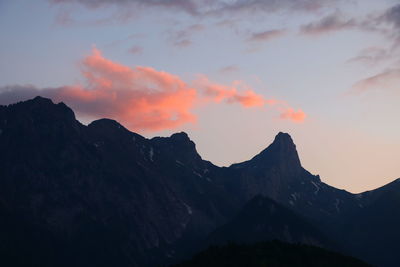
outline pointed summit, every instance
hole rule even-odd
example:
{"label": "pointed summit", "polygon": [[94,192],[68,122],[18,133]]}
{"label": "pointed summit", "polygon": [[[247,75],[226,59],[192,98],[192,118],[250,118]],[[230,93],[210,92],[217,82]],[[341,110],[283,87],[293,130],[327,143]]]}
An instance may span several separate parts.
{"label": "pointed summit", "polygon": [[293,141],[291,137],[288,133],[280,132],[275,136],[274,143],[277,142],[279,142],[289,144],[291,144],[295,146]]}
{"label": "pointed summit", "polygon": [[280,169],[291,170],[297,170],[301,169],[301,165],[299,157],[297,152],[296,147],[291,137],[288,133],[279,132],[276,136],[272,144],[262,151],[257,155],[250,160],[242,163],[232,165],[232,167],[238,168],[244,167],[248,167],[265,168],[274,166]]}
{"label": "pointed summit", "polygon": [[296,147],[291,136],[287,133],[279,132],[276,136],[272,144],[255,157],[253,159],[260,161],[270,162],[275,164],[279,164],[281,167],[294,169],[295,168],[300,168],[301,166],[300,160],[297,152]]}
{"label": "pointed summit", "polygon": [[262,152],[261,153],[265,152],[268,150],[274,150],[275,153],[279,154],[280,157],[293,157],[298,159],[298,155],[297,153],[296,146],[293,141],[292,137],[287,133],[279,132],[276,136],[272,144],[266,149]]}
{"label": "pointed summit", "polygon": [[288,159],[290,158],[297,159],[299,165],[300,163],[297,152],[296,147],[291,136],[287,133],[279,132],[276,136],[272,144],[265,150],[262,153],[267,150],[272,150],[276,153],[281,157]]}

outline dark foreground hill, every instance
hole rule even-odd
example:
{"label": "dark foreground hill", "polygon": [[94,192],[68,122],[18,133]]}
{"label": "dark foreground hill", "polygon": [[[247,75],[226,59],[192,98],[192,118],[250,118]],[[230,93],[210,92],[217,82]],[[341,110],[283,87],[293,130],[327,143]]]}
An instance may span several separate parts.
{"label": "dark foreground hill", "polygon": [[284,243],[277,241],[258,243],[250,245],[229,244],[222,246],[214,246],[196,255],[190,260],[184,262],[171,267],[241,267],[245,266],[248,267],[322,267],[366,267],[370,265],[354,258],[337,253],[331,252],[324,249],[308,245],[292,244]]}
{"label": "dark foreground hill", "polygon": [[232,218],[229,222],[213,231],[208,238],[208,244],[224,244],[232,242],[249,244],[269,240],[284,240],[291,243],[299,243],[313,245],[326,248],[335,249],[340,249],[316,227],[305,218],[297,214],[292,210],[285,207],[266,197],[260,196],[256,196],[245,205],[239,213]]}
{"label": "dark foreground hill", "polygon": [[[400,261],[399,225],[400,183],[396,181],[382,188],[356,195],[327,185],[302,167],[294,142],[288,134],[279,133],[272,144],[249,161],[222,168],[202,159],[186,133],[176,133],[169,137],[158,137],[147,139],[126,129],[116,121],[105,119],[95,121],[86,126],[77,121],[72,110],[62,103],[55,104],[49,99],[38,97],[27,101],[0,107],[0,266],[153,266],[178,262],[198,251],[210,240],[218,229],[235,229],[235,234],[219,234],[219,241],[229,242],[231,238],[238,242],[278,239],[288,242],[301,242],[323,246],[328,242],[344,253],[358,257],[380,266],[397,266]],[[262,196],[263,200],[259,206],[251,202],[257,196]],[[252,235],[253,240],[244,240]]]}

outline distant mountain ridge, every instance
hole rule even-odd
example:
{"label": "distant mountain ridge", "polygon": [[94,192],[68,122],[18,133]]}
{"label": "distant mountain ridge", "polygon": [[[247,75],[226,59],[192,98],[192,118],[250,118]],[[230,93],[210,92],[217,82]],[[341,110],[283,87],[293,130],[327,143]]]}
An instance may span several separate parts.
{"label": "distant mountain ridge", "polygon": [[[262,213],[254,203],[259,203],[261,208],[276,207],[280,215],[266,212],[257,234],[266,238],[278,238],[288,242],[310,241],[323,246],[329,241],[337,245],[335,249],[361,258],[379,266],[396,266],[400,259],[398,255],[400,231],[397,227],[400,217],[396,213],[400,205],[400,183],[396,181],[384,187],[360,194],[354,194],[329,186],[303,168],[292,139],[287,133],[279,133],[272,144],[249,161],[222,168],[202,159],[186,133],[178,133],[168,137],[145,138],[126,129],[116,121],[105,119],[97,120],[86,126],[77,121],[72,110],[63,103],[55,104],[49,99],[38,97],[27,101],[0,107],[0,212],[3,218],[0,225],[0,263],[9,266],[111,266],[151,266],[174,263],[196,252],[217,230],[236,225],[252,225],[253,221],[238,221],[238,215],[248,212]],[[281,222],[285,222],[289,236],[279,234]],[[24,261],[15,262],[17,255],[23,255]],[[232,235],[220,235],[227,242]],[[242,229],[245,234],[253,229]]]}

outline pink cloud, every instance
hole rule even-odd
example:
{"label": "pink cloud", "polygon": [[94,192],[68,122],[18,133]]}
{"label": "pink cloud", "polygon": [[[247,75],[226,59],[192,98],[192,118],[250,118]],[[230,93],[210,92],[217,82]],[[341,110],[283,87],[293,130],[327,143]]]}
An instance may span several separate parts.
{"label": "pink cloud", "polygon": [[251,89],[242,81],[236,81],[231,84],[233,85],[224,85],[215,83],[210,81],[207,77],[203,75],[199,75],[198,79],[194,82],[196,87],[201,89],[206,98],[218,103],[225,100],[228,103],[238,103],[245,107],[250,107],[263,106],[268,103],[272,103],[274,101],[271,99],[266,99],[262,96],[256,93]]}
{"label": "pink cloud", "polygon": [[299,123],[304,121],[306,117],[306,114],[300,109],[296,111],[292,108],[287,108],[282,112],[280,117],[283,119],[288,119],[294,122],[295,122]]}
{"label": "pink cloud", "polygon": [[242,81],[235,81],[228,85],[219,84],[211,81],[205,75],[200,75],[197,79],[190,83],[185,82],[178,76],[148,67],[139,66],[131,68],[104,58],[100,51],[94,48],[91,54],[85,57],[81,63],[81,71],[85,80],[84,84],[54,88],[38,89],[32,86],[23,87],[19,86],[11,86],[0,88],[0,103],[5,104],[40,95],[51,98],[56,101],[62,101],[69,105],[79,114],[95,118],[103,117],[115,119],[133,131],[157,131],[167,129],[174,129],[189,123],[196,123],[197,116],[192,112],[194,107],[219,103],[238,104],[244,108],[262,107],[268,105],[279,111],[285,110],[279,118],[300,122],[304,120],[305,114],[300,110],[296,112],[283,101],[267,98],[257,93]]}
{"label": "pink cloud", "polygon": [[204,75],[199,75],[198,79],[194,83],[196,88],[198,88],[204,95],[206,100],[218,103],[225,101],[226,103],[233,104],[237,103],[245,108],[249,108],[269,106],[281,112],[280,117],[282,119],[289,120],[297,123],[304,122],[306,115],[301,109],[296,111],[284,101],[273,99],[275,98],[267,98],[254,92],[249,86],[242,81],[235,81],[230,85],[225,85],[212,82]]}
{"label": "pink cloud", "polygon": [[175,128],[187,123],[192,123],[196,121],[196,116],[189,110],[194,106],[197,96],[197,92],[178,77],[165,72],[155,70],[148,67],[142,67],[130,68],[103,58],[99,50],[93,49],[92,54],[86,57],[82,63],[82,72],[87,81],[85,86],[72,86],[60,88],[56,97],[70,105],[77,111],[86,115],[115,118],[132,130],[154,131],[171,128]]}

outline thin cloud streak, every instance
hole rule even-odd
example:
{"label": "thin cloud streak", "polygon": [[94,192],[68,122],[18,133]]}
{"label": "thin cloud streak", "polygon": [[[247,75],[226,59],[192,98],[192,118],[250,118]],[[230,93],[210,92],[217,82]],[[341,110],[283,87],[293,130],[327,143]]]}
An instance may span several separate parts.
{"label": "thin cloud streak", "polygon": [[374,46],[363,49],[359,54],[359,55],[348,60],[347,59],[347,63],[360,63],[369,67],[374,66],[384,61],[391,59],[390,55],[390,51],[386,49]]}
{"label": "thin cloud streak", "polygon": [[170,39],[172,42],[174,46],[181,47],[188,47],[192,45],[192,37],[193,35],[202,31],[205,29],[205,26],[201,24],[193,24],[183,29],[176,31],[171,32],[170,35]]}
{"label": "thin cloud streak", "polygon": [[358,25],[354,19],[347,19],[339,14],[332,14],[324,17],[317,21],[301,26],[300,33],[307,35],[320,35],[330,33],[337,31],[346,30],[351,29],[356,27]]}
{"label": "thin cloud streak", "polygon": [[132,46],[128,51],[130,54],[134,54],[134,55],[138,54],[142,54],[144,50],[143,47],[136,45]]}
{"label": "thin cloud streak", "polygon": [[274,39],[278,38],[286,34],[288,32],[284,29],[272,29],[274,30],[269,30],[261,32],[253,33],[249,39],[248,39],[249,41],[258,42],[270,41]]}
{"label": "thin cloud streak", "polygon": [[388,69],[378,74],[359,81],[353,85],[350,91],[351,94],[359,94],[367,92],[373,90],[397,90],[400,88],[399,83],[400,85],[400,69]]}
{"label": "thin cloud streak", "polygon": [[182,39],[184,40],[179,40],[174,42],[174,46],[182,48],[188,47],[192,45],[192,41],[188,39]]}
{"label": "thin cloud streak", "polygon": [[229,65],[224,67],[223,66],[220,70],[219,68],[219,72],[224,74],[227,73],[231,73],[240,71],[240,68],[236,65]]}

